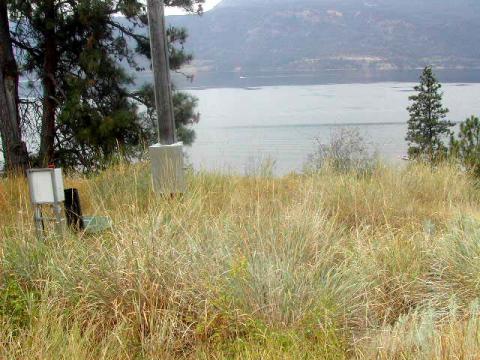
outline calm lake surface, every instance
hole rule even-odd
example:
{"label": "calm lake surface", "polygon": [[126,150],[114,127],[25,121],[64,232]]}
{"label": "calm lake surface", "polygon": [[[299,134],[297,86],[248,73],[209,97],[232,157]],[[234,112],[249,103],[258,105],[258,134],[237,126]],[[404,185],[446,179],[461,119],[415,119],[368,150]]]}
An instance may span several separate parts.
{"label": "calm lake surface", "polygon": [[[340,127],[357,127],[365,140],[387,161],[398,162],[406,152],[405,141],[408,99],[413,93],[414,82],[384,82],[378,83],[272,86],[259,87],[191,89],[187,91],[199,98],[199,109],[202,121],[195,127],[197,138],[193,146],[186,150],[195,169],[215,170],[242,174],[254,171],[266,160],[275,160],[275,173],[279,175],[301,170],[310,153],[315,151],[317,141],[326,143],[334,130]],[[444,103],[450,110],[449,119],[456,122],[462,121],[472,114],[480,115],[480,83],[448,83],[443,85]]]}

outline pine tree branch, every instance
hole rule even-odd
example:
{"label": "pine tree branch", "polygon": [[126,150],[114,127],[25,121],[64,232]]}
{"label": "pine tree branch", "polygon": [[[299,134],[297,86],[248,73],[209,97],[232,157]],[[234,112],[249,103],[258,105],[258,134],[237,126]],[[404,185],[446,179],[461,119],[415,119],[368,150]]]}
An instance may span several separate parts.
{"label": "pine tree branch", "polygon": [[144,41],[149,41],[148,37],[133,32],[127,28],[119,24],[114,21],[109,20],[107,23],[118,30],[123,34],[127,35],[139,42]]}

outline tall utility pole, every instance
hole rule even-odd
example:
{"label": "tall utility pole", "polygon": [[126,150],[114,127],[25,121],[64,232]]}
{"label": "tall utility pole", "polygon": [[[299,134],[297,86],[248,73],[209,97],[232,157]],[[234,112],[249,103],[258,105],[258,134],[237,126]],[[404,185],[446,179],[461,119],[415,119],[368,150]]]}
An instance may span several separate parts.
{"label": "tall utility pole", "polygon": [[155,191],[160,194],[168,195],[180,194],[186,192],[186,186],[184,166],[183,145],[181,142],[176,143],[175,126],[171,88],[168,49],[165,21],[163,0],[147,0],[150,35],[152,66],[153,66],[155,95],[158,123],[158,133],[159,143],[150,147],[153,181]]}
{"label": "tall utility pole", "polygon": [[171,145],[176,142],[175,125],[172,96],[171,91],[169,60],[164,11],[164,5],[163,0],[147,0],[148,10],[148,16],[150,36],[151,54],[154,77],[155,98],[158,122],[158,139],[161,145]]}

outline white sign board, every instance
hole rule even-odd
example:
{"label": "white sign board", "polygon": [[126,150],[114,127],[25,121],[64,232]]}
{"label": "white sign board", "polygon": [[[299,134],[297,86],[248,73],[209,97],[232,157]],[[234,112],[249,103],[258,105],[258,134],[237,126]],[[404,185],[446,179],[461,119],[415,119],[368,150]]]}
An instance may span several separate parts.
{"label": "white sign board", "polygon": [[61,202],[65,200],[64,191],[63,177],[61,169],[32,169],[27,172],[32,204],[52,204],[57,202]]}
{"label": "white sign board", "polygon": [[157,193],[169,195],[183,193],[186,191],[186,183],[184,166],[183,143],[180,142],[172,145],[164,145],[158,144],[150,147],[150,151],[154,188]]}

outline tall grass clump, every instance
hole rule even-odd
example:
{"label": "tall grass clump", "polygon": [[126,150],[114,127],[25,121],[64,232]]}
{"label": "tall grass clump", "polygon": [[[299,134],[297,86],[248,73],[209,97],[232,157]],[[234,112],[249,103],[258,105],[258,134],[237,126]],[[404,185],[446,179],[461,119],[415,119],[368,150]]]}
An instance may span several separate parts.
{"label": "tall grass clump", "polygon": [[147,164],[120,164],[92,177],[72,174],[65,184],[79,189],[84,213],[110,216],[115,226],[103,233],[92,235],[67,233],[62,239],[50,234],[43,240],[36,240],[25,180],[21,177],[0,180],[0,358],[33,359],[67,358],[72,359],[200,359],[439,358],[460,354],[466,359],[478,356],[478,272],[479,194],[475,182],[467,175],[446,164],[435,169],[420,165],[398,168],[375,164],[366,176],[353,169],[338,171],[327,166],[309,174],[278,177],[256,172],[243,177],[201,172],[188,174],[188,193],[174,198],[155,196]]}
{"label": "tall grass clump", "polygon": [[305,166],[305,171],[309,173],[318,171],[324,168],[329,168],[334,171],[339,172],[350,172],[354,171],[360,174],[368,174],[375,166],[378,162],[377,156],[372,146],[365,141],[358,128],[341,127],[333,131],[328,142],[324,143],[317,139],[317,148],[315,152],[309,155],[308,161]]}

